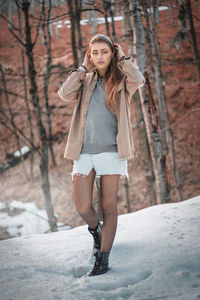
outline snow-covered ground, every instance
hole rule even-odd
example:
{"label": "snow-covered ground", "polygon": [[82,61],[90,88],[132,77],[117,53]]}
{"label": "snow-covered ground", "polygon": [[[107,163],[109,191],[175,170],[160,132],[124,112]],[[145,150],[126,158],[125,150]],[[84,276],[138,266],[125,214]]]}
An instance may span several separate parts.
{"label": "snow-covered ground", "polygon": [[[39,233],[45,233],[50,231],[47,214],[46,210],[40,210],[34,202],[29,202],[27,203],[15,200],[14,200],[6,206],[6,204],[0,201],[0,226],[6,229],[12,238],[13,237],[18,236],[22,236]],[[67,226],[60,222],[57,222],[58,230],[70,229],[70,226]],[[14,209],[20,212],[15,215],[10,215]]]}
{"label": "snow-covered ground", "polygon": [[88,233],[86,225],[69,230],[46,234],[37,234],[0,241],[0,300],[42,299],[57,300],[78,300],[107,299],[154,300],[166,299],[173,300],[177,299],[188,300],[200,299],[200,196],[178,203],[165,204],[154,206],[129,214],[119,216],[118,228],[110,259],[111,270],[104,275],[88,277],[87,273],[93,266],[92,247],[92,236]]}

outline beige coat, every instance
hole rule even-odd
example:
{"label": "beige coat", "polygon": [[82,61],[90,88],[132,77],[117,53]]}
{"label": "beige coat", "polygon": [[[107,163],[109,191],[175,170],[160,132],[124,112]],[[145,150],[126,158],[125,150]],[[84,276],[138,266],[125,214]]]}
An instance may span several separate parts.
{"label": "beige coat", "polygon": [[[88,73],[80,69],[72,71],[67,79],[60,87],[57,94],[65,101],[72,102],[76,102],[71,122],[67,143],[64,155],[65,158],[73,160],[78,160],[81,150],[84,138],[84,131],[86,115],[91,95],[95,87],[97,76],[97,70],[95,69]],[[136,91],[137,89],[145,84],[145,78],[134,63],[132,57],[117,63],[119,67],[124,74],[124,76],[118,87],[118,91],[117,95],[118,99],[118,104],[115,112],[118,122],[118,133],[116,139],[118,148],[119,158],[126,158],[128,159],[133,157],[135,153],[131,123],[130,114],[130,101],[132,96]],[[124,91],[128,90],[128,94]]]}

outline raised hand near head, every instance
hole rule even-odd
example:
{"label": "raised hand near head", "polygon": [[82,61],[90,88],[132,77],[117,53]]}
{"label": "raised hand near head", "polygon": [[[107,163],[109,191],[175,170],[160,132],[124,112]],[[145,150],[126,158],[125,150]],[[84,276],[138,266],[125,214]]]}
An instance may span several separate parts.
{"label": "raised hand near head", "polygon": [[118,43],[114,43],[114,46],[117,53],[118,60],[122,59],[121,58],[121,57],[126,56],[121,47]]}
{"label": "raised hand near head", "polygon": [[94,64],[93,64],[91,59],[90,52],[88,49],[87,52],[86,52],[84,60],[82,66],[84,66],[88,71],[89,72],[93,67],[94,69]]}

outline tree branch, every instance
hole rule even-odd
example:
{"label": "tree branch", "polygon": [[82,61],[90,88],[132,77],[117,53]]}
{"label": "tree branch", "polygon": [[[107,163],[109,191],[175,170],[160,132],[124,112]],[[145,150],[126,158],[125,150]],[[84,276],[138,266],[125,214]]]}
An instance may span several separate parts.
{"label": "tree branch", "polygon": [[11,131],[15,136],[16,134],[15,130],[17,130],[20,134],[32,147],[32,148],[38,152],[41,157],[41,153],[38,149],[27,136],[25,136],[23,132],[14,124],[12,124],[14,129],[11,128],[8,124],[8,122],[11,123],[11,121],[8,117],[4,112],[1,108],[0,112],[6,119],[8,121],[4,122],[1,117],[0,122],[5,127]]}
{"label": "tree branch", "polygon": [[[8,28],[8,29],[15,38],[21,43],[24,48],[25,46],[25,45],[22,41],[12,29]],[[13,28],[17,31],[19,30],[12,24],[2,15],[0,15],[1,18],[9,24],[12,25]]]}
{"label": "tree branch", "polygon": [[39,34],[39,30],[42,18],[42,9],[41,9],[39,21],[37,25],[36,34],[33,44],[34,46],[36,44]]}
{"label": "tree branch", "polygon": [[173,127],[184,120],[186,117],[192,113],[199,112],[200,111],[200,107],[196,107],[198,108],[194,108],[190,110],[190,111],[183,115],[184,116],[172,124],[170,125]]}

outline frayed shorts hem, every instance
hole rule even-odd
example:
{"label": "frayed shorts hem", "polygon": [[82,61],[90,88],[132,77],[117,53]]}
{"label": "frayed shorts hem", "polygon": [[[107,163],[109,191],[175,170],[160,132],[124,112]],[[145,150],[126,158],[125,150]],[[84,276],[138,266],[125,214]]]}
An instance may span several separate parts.
{"label": "frayed shorts hem", "polygon": [[[95,177],[98,179],[100,179],[100,176],[105,175],[120,175],[120,179],[122,180],[125,179],[123,180],[127,179],[129,182],[129,177],[128,173],[123,174],[119,173],[105,173],[98,175],[96,173]],[[74,177],[75,175],[80,176],[84,177],[83,178],[88,176],[91,171],[87,174],[75,172],[71,172],[72,180],[73,183],[74,181]]]}
{"label": "frayed shorts hem", "polygon": [[118,152],[101,152],[103,153],[91,154],[80,154],[79,158],[78,160],[74,160],[73,169],[71,173],[72,179],[72,183],[74,180],[74,175],[78,175],[84,177],[88,176],[92,169],[94,169],[96,174],[95,175],[96,178],[99,179],[101,175],[114,175],[119,174],[121,179],[125,179],[129,180],[129,178],[127,166],[127,158],[119,159],[119,155]]}

